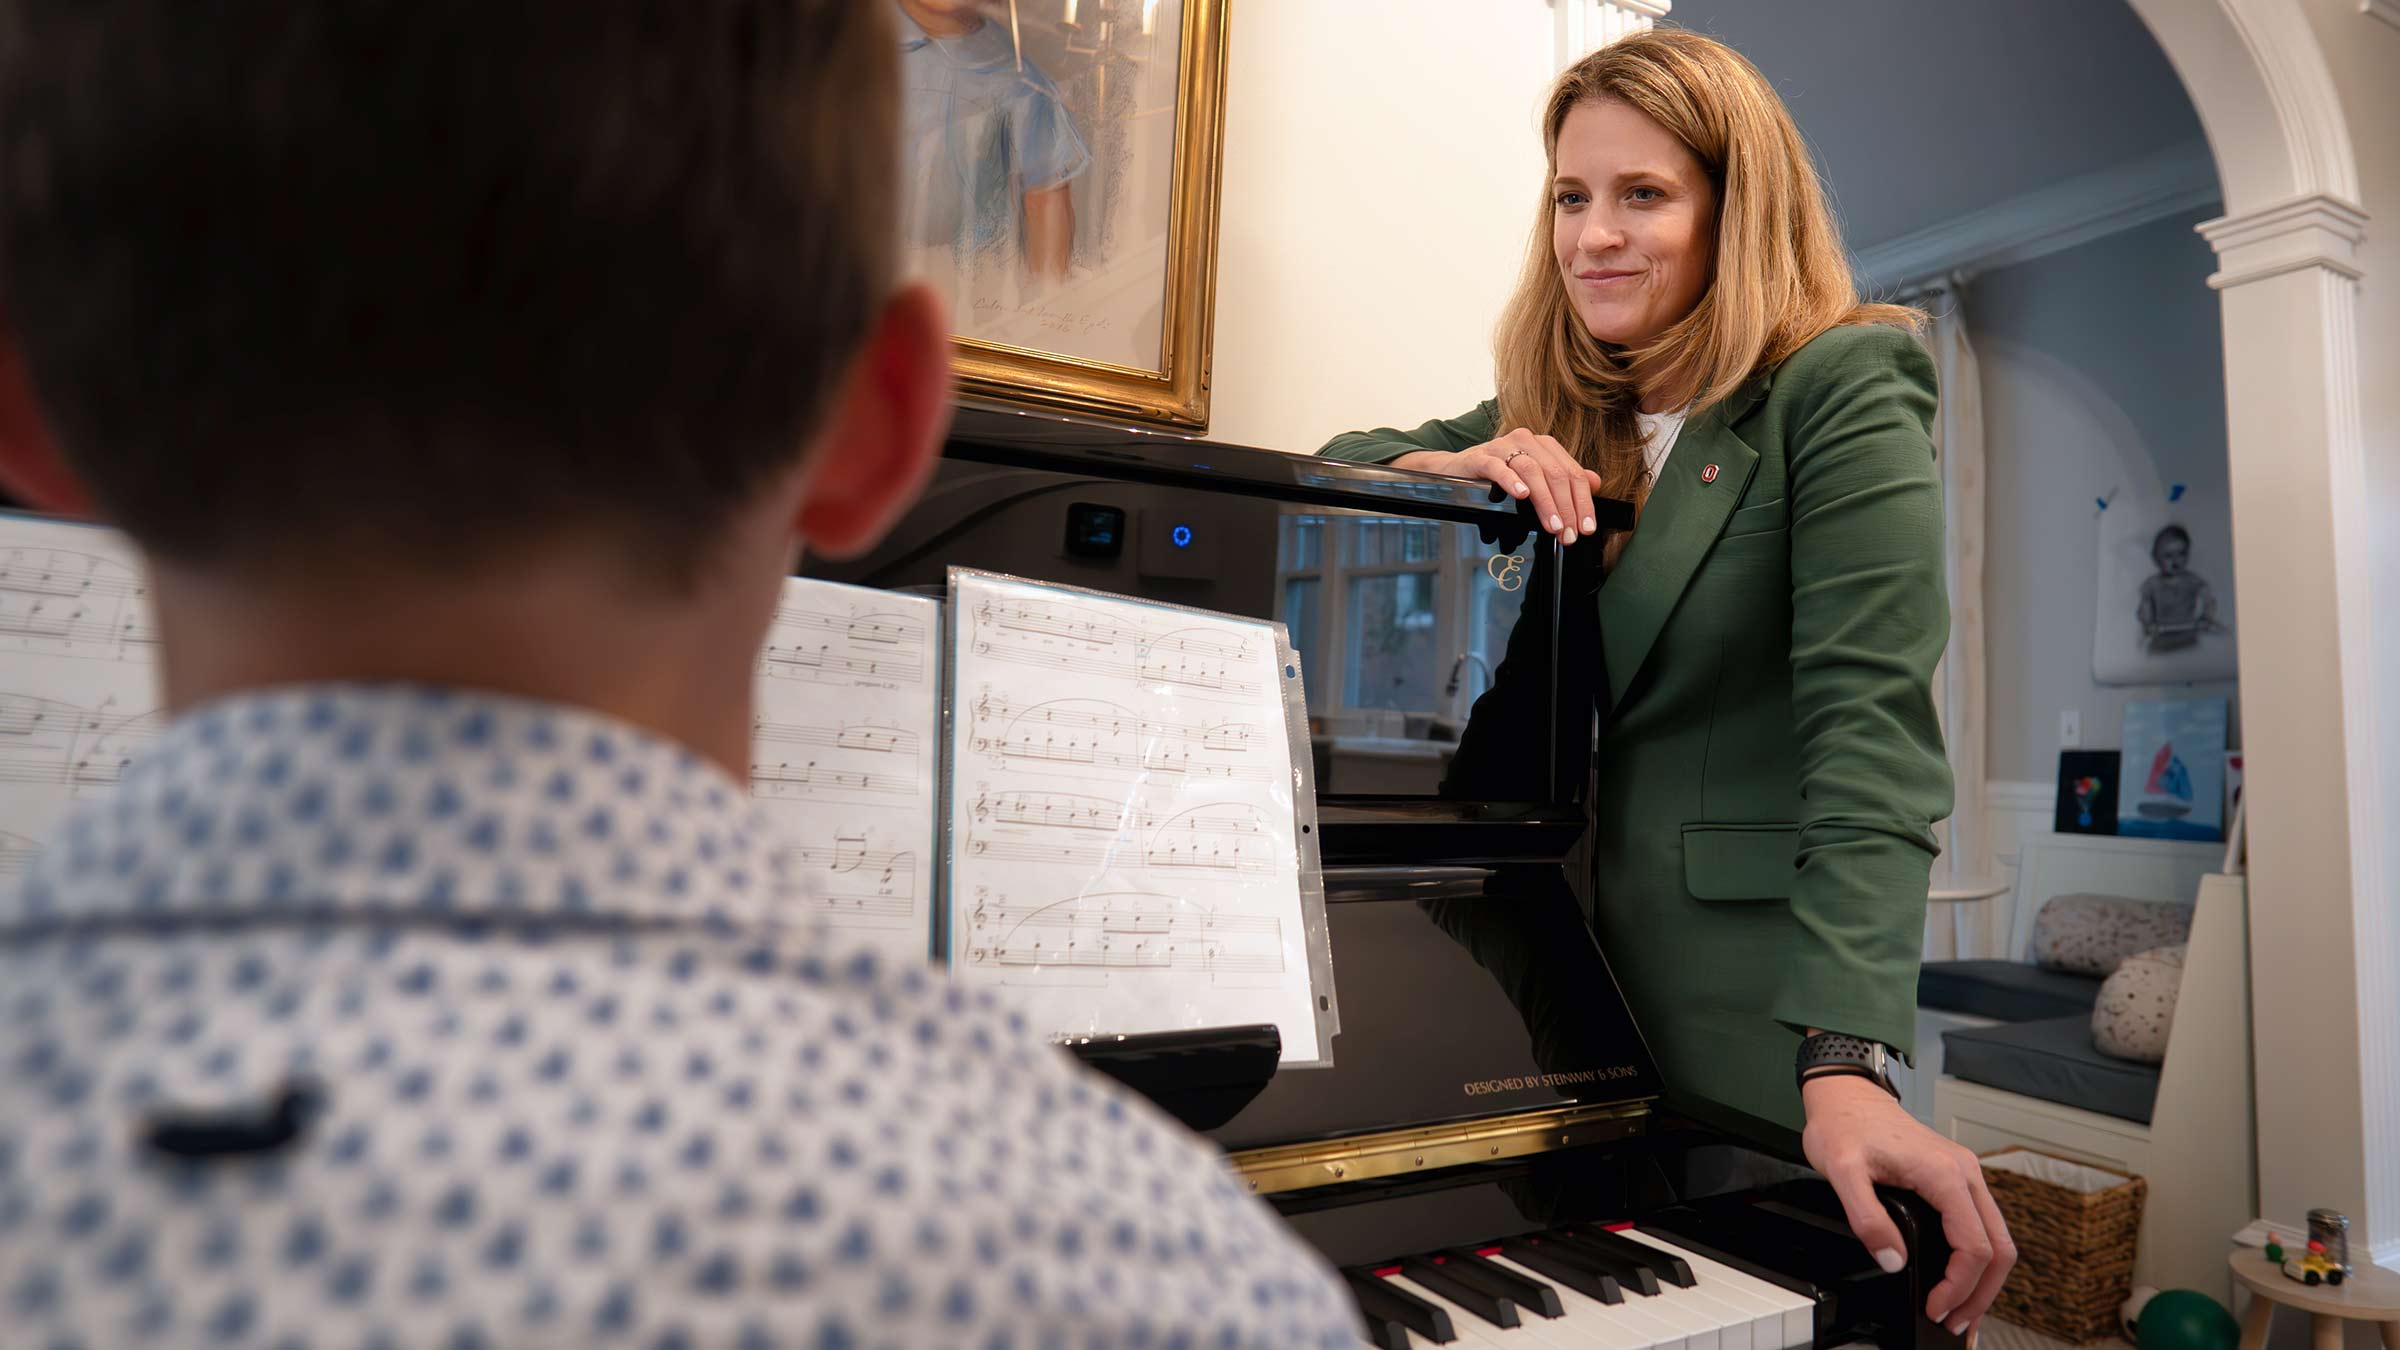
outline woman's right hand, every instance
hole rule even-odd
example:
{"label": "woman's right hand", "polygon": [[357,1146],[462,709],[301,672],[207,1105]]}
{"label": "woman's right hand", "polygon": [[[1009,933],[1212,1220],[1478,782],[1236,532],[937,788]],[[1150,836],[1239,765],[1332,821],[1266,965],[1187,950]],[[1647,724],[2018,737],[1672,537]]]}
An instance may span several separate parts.
{"label": "woman's right hand", "polygon": [[1542,527],[1568,545],[1597,532],[1593,500],[1601,481],[1598,474],[1583,467],[1555,438],[1519,428],[1493,440],[1458,452],[1412,451],[1389,462],[1392,467],[1491,482],[1516,499],[1529,500]]}

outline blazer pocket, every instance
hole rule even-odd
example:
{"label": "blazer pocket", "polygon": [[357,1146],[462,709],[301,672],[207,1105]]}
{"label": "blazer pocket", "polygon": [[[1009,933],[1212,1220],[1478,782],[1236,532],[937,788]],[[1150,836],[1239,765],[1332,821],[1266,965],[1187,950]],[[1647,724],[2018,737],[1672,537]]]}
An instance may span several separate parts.
{"label": "blazer pocket", "polygon": [[1787,499],[1779,498],[1773,501],[1739,509],[1729,515],[1726,527],[1719,538],[1731,538],[1786,529],[1788,525],[1788,504]]}
{"label": "blazer pocket", "polygon": [[1797,827],[1793,824],[1768,823],[1686,824],[1681,831],[1686,888],[1695,899],[1716,902],[1753,901],[1789,901],[1795,869]]}

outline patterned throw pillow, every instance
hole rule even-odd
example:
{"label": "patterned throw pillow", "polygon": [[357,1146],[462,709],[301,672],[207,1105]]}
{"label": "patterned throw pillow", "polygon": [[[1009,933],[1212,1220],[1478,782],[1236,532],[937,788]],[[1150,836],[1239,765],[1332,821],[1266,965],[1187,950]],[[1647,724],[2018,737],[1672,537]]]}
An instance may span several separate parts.
{"label": "patterned throw pillow", "polygon": [[2168,1042],[2187,949],[2183,944],[2141,952],[2125,959],[2103,983],[2093,1013],[2094,1045],[2105,1055],[2151,1063],[2162,1063]]}
{"label": "patterned throw pillow", "polygon": [[2185,904],[2073,893],[2052,898],[2036,916],[2032,939],[2034,963],[2047,969],[2098,976],[2111,974],[2122,960],[2135,953],[2188,940],[2192,908]]}

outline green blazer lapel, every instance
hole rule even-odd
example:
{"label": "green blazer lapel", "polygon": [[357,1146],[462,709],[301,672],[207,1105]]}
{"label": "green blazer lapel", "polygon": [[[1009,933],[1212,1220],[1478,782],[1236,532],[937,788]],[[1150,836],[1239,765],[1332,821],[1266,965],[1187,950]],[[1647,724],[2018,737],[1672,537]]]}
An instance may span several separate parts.
{"label": "green blazer lapel", "polygon": [[1636,532],[1598,593],[1597,608],[1612,704],[1620,703],[1678,601],[1739,502],[1760,458],[1729,426],[1731,404],[1720,404],[1686,424],[1642,510]]}

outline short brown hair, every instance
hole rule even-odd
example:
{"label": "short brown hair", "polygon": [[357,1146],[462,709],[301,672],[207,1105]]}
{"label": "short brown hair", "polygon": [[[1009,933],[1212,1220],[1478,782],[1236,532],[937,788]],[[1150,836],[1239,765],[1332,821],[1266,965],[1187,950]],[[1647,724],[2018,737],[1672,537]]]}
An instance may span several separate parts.
{"label": "short brown hair", "polygon": [[618,530],[663,574],[687,572],[736,503],[797,456],[894,284],[898,55],[884,4],[858,0],[0,0],[0,295],[53,428],[106,510],[147,549],[192,566],[302,561],[332,545],[464,556],[561,526]]}
{"label": "short brown hair", "polygon": [[[1724,43],[1686,31],[1660,27],[1633,34],[1584,57],[1557,77],[1545,105],[1542,126],[1548,166],[1525,266],[1495,336],[1500,427],[1525,427],[1552,436],[1602,477],[1604,495],[1632,498],[1642,462],[1636,412],[1643,397],[1664,388],[1704,410],[1832,327],[1860,322],[1913,326],[1921,316],[1907,308],[1861,303],[1850,265],[1803,139],[1773,87],[1753,65]],[[1707,173],[1718,194],[1714,275],[1694,310],[1642,350],[1622,350],[1594,339],[1570,305],[1553,250],[1551,227],[1558,141],[1569,112],[1583,104],[1611,100],[1630,105],[1681,141]]]}

